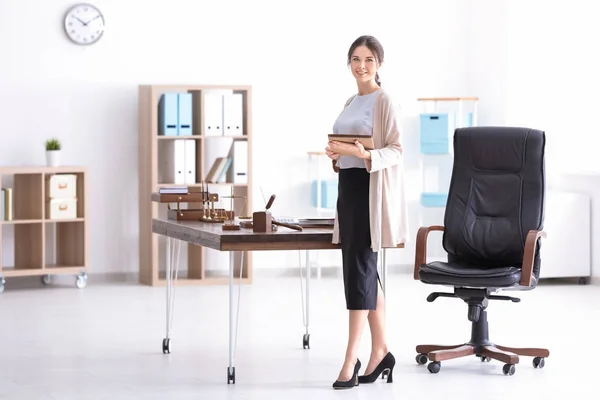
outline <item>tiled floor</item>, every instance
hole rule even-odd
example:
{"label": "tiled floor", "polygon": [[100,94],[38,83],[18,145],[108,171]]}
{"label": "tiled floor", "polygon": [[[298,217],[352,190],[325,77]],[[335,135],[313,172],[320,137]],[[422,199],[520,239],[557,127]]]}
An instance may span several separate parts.
{"label": "tiled floor", "polygon": [[[165,329],[165,289],[128,284],[89,283],[87,288],[78,291],[73,285],[6,290],[0,297],[1,328],[0,399],[87,399],[286,399],[372,399],[376,396],[387,399],[428,399],[444,396],[449,399],[468,399],[595,398],[600,387],[597,381],[596,358],[600,353],[595,343],[600,334],[600,287],[563,283],[546,283],[534,291],[520,294],[522,303],[492,302],[489,313],[491,340],[505,345],[547,347],[552,351],[544,369],[533,369],[530,358],[522,358],[514,376],[503,376],[500,362],[482,363],[473,358],[443,362],[441,372],[435,375],[415,363],[414,346],[421,343],[462,343],[470,337],[470,326],[466,316],[467,306],[458,299],[441,299],[429,304],[424,299],[433,288],[411,280],[408,275],[392,274],[388,277],[388,329],[390,346],[397,359],[393,385],[380,382],[341,392],[330,389],[344,357],[348,313],[344,310],[342,283],[340,277],[325,277],[311,281],[310,350],[302,350],[303,326],[299,278],[257,277],[253,285],[242,287],[241,313],[236,360],[236,385],[226,385],[228,305],[227,287],[177,287],[172,354],[162,355],[161,344]],[[364,365],[368,360],[370,339],[368,328],[363,336],[361,356]]]}

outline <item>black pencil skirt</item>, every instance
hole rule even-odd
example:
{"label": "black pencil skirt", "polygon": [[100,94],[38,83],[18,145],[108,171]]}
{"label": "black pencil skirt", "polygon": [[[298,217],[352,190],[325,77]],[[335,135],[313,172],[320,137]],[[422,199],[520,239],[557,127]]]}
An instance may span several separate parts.
{"label": "black pencil skirt", "polygon": [[342,252],[343,274],[346,304],[348,310],[376,310],[378,284],[377,255],[371,248],[370,222],[369,211],[369,185],[370,175],[366,169],[362,168],[339,169],[337,206],[339,230]]}

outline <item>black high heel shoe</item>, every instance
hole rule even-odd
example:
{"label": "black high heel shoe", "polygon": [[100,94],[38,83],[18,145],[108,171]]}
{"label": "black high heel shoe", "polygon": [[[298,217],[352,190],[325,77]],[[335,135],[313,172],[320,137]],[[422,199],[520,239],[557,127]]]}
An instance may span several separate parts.
{"label": "black high heel shoe", "polygon": [[358,383],[372,383],[376,381],[380,374],[384,374],[383,377],[384,379],[387,372],[387,383],[393,383],[393,377],[392,373],[395,365],[395,359],[391,352],[388,352],[373,372],[367,375],[363,375],[358,377]]}
{"label": "black high heel shoe", "polygon": [[333,384],[333,388],[336,389],[347,389],[352,388],[359,385],[358,376],[358,371],[359,371],[361,367],[361,363],[359,359],[358,358],[354,368],[354,372],[350,380],[346,381],[342,381],[336,380]]}

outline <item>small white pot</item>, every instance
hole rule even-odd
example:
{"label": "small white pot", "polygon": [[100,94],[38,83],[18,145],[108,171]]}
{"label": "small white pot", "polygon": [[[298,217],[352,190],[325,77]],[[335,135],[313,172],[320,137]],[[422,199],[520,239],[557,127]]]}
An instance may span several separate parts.
{"label": "small white pot", "polygon": [[59,150],[53,150],[49,151],[46,151],[46,158],[47,166],[51,167],[55,167],[60,165],[60,159],[61,151]]}

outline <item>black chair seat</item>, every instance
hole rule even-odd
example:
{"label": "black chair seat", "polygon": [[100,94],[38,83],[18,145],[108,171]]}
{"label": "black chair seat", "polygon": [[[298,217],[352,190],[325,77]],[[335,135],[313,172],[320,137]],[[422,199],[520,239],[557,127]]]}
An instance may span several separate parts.
{"label": "black chair seat", "polygon": [[[510,266],[494,268],[484,268],[471,265],[466,265],[459,262],[440,262],[436,261],[420,266],[419,278],[423,283],[432,284],[473,287],[502,288],[520,286],[521,272],[520,267]],[[532,287],[536,287],[537,281],[535,275],[532,280]]]}

